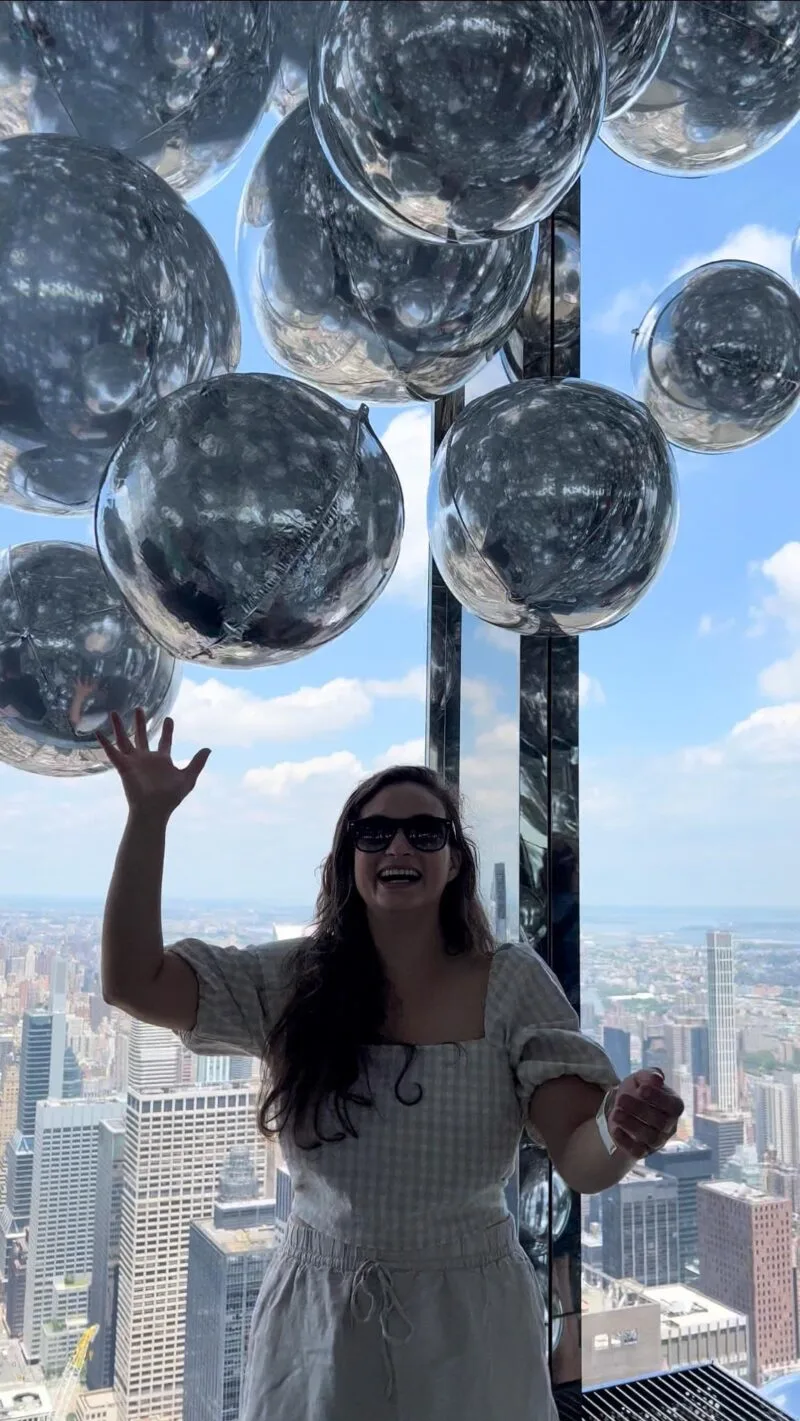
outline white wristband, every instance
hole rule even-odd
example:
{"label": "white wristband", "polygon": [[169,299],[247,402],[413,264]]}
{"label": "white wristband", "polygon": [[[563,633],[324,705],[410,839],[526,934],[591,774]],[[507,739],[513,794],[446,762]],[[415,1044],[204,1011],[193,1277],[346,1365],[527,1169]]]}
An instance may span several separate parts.
{"label": "white wristband", "polygon": [[596,1116],[596,1122],[599,1133],[604,1146],[610,1156],[617,1152],[618,1147],[610,1134],[607,1117],[607,1106],[610,1098],[614,1092],[615,1087],[607,1092],[602,1101]]}

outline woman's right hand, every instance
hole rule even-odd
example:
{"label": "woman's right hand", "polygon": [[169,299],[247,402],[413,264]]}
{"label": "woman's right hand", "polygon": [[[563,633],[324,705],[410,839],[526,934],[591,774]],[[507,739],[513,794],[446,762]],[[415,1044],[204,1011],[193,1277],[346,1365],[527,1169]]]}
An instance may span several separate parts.
{"label": "woman's right hand", "polygon": [[151,751],[148,745],[145,715],[142,707],[135,710],[134,741],[130,739],[118,714],[113,711],[110,716],[116,739],[116,745],[98,732],[97,737],[112,765],[118,771],[129,806],[133,810],[157,811],[168,817],[192,790],[211,753],[210,749],[200,749],[186,767],[180,768],[173,763],[171,753],[174,723],[171,718],[165,718],[157,750]]}

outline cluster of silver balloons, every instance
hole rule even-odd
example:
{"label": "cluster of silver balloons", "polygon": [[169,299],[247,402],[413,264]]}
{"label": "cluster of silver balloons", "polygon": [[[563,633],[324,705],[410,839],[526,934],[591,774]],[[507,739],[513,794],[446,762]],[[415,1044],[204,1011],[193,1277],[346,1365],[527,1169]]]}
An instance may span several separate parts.
{"label": "cluster of silver balloons", "polygon": [[[665,173],[703,174],[752,158],[784,134],[800,113],[800,0],[613,0],[510,3],[506,0],[272,0],[33,0],[0,0],[0,501],[28,512],[95,516],[96,550],[48,541],[11,548],[0,570],[0,759],[45,774],[84,774],[105,767],[91,737],[115,709],[127,718],[139,702],[155,727],[174,697],[179,662],[238,668],[273,665],[305,654],[343,632],[376,600],[396,565],[404,522],[401,486],[362,404],[430,400],[461,387],[499,350],[512,384],[468,405],[439,449],[430,478],[429,523],[432,554],[455,597],[487,621],[525,633],[590,631],[623,618],[649,587],[670,550],[678,511],[671,442],[706,451],[737,447],[769,432],[794,411],[800,387],[800,300],[778,275],[746,263],[718,262],[679,279],[644,318],[633,350],[637,401],[585,381],[552,382],[573,368],[579,335],[579,223],[574,184],[596,137],[632,161]],[[228,174],[268,108],[281,117],[243,187],[236,232],[239,287],[267,352],[295,379],[241,373],[238,303],[216,246],[186,204]]]}

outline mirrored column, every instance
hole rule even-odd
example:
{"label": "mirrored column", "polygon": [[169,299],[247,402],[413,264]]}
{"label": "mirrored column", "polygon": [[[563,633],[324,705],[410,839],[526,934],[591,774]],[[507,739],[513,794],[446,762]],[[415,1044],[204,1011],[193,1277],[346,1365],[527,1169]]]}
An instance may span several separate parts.
{"label": "mirrored column", "polygon": [[[579,1011],[578,705],[578,642],[562,636],[517,637],[493,628],[460,609],[432,567],[429,612],[428,762],[460,788],[481,861],[481,889],[499,939],[527,939],[555,971],[573,1005]],[[543,1314],[549,1321],[551,1367],[555,1389],[565,1402],[580,1388],[581,1203],[554,1173],[546,1154],[525,1136],[520,1148],[517,1176],[508,1192],[509,1206],[517,1217],[520,1240],[534,1266],[541,1287]],[[580,374],[580,198],[577,184],[551,218],[541,225],[537,270],[526,307],[502,352],[503,379],[559,379]],[[464,393],[436,403],[434,450],[466,400],[492,387],[491,370]]]}

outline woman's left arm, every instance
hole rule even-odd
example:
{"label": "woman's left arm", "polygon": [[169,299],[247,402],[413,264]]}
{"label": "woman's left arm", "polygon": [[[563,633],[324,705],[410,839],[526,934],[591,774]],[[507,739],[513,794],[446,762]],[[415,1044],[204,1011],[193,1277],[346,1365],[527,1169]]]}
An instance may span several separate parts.
{"label": "woman's left arm", "polygon": [[684,1103],[664,1082],[661,1072],[642,1070],[631,1075],[615,1088],[606,1118],[608,1133],[616,1149],[610,1153],[595,1119],[605,1096],[603,1089],[576,1076],[563,1075],[545,1082],[534,1092],[529,1109],[530,1123],[544,1142],[554,1166],[569,1187],[579,1193],[596,1194],[619,1182],[639,1160],[663,1147],[675,1133]]}

